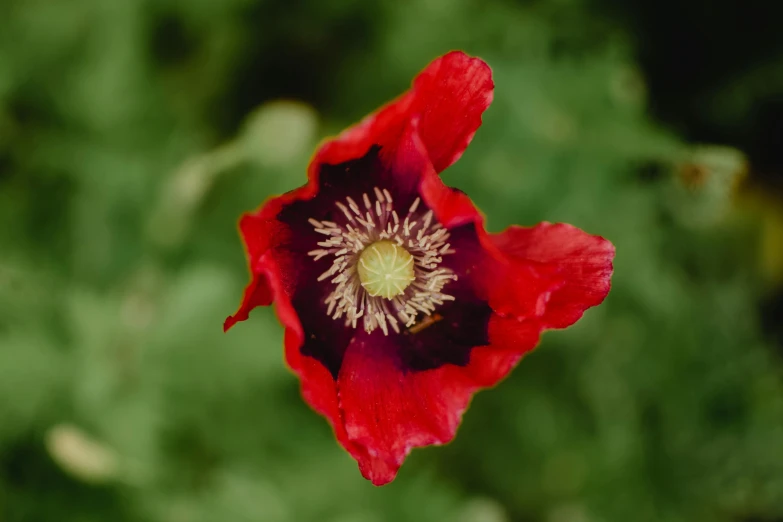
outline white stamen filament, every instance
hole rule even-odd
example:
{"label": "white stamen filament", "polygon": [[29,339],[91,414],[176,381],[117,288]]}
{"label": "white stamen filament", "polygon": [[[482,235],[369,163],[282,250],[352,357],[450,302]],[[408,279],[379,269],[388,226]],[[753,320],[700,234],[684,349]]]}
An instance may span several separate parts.
{"label": "white stamen filament", "polygon": [[[431,209],[422,215],[417,213],[421,198],[416,198],[403,218],[393,209],[393,200],[390,191],[376,187],[373,190],[374,200],[366,193],[362,194],[363,211],[351,197],[335,204],[347,221],[342,225],[331,221],[308,219],[316,232],[328,236],[327,240],[318,242],[318,248],[307,253],[317,261],[329,255],[333,256],[332,265],[318,277],[318,281],[330,280],[335,286],[324,302],[327,306],[326,313],[336,320],[344,317],[345,326],[357,327],[360,321],[365,331],[371,332],[379,328],[388,336],[390,329],[399,334],[401,324],[408,328],[416,324],[418,315],[430,316],[443,302],[455,300],[453,296],[442,293],[444,286],[458,278],[450,269],[439,267],[444,255],[452,254],[448,231],[435,221]],[[372,269],[359,258],[366,249],[379,241],[392,242],[396,245],[388,272],[383,276]],[[384,277],[386,291],[371,293],[366,287],[375,288],[376,278],[362,283],[357,266],[361,261],[364,272]],[[409,266],[413,263],[413,278],[409,279],[401,275]],[[396,248],[405,248],[404,256],[398,260]],[[381,263],[385,262],[377,248],[375,250]]]}

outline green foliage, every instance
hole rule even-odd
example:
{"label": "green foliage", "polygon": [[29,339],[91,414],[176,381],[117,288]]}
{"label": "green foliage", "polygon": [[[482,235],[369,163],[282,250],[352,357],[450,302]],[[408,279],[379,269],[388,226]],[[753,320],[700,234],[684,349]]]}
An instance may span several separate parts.
{"label": "green foliage", "polygon": [[[718,521],[783,516],[783,389],[780,360],[762,340],[754,307],[761,290],[753,265],[754,231],[731,212],[731,186],[744,167],[737,151],[691,147],[650,120],[646,112],[646,87],[622,28],[593,12],[580,0],[543,0],[523,6],[501,0],[341,1],[337,2],[249,0],[176,2],[9,0],[0,7],[0,514],[2,522],[136,520],[151,521],[378,522],[454,520],[458,522]],[[496,390],[478,395],[453,445],[414,452],[393,484],[377,490],[362,479],[352,459],[338,446],[325,422],[307,408],[282,360],[282,332],[270,310],[256,310],[251,319],[224,335],[221,321],[236,307],[247,275],[235,219],[269,196],[298,186],[318,137],[338,130],[401,91],[426,62],[452,48],[462,48],[489,61],[496,77],[495,101],[468,152],[443,178],[469,193],[487,213],[489,230],[544,220],[569,222],[614,241],[618,251],[612,292],[606,302],[568,331],[548,333],[541,346]],[[686,168],[700,172],[695,188],[681,179]]]}

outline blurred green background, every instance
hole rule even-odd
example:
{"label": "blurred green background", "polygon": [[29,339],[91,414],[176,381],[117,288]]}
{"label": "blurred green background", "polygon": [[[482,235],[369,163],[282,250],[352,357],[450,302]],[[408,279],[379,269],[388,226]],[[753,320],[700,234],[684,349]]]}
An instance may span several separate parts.
{"label": "blurred green background", "polygon": [[[153,522],[562,522],[701,521],[771,522],[783,520],[783,207],[783,46],[780,3],[759,0],[738,2],[582,0],[0,0],[0,522],[148,521]],[[267,197],[299,186],[315,144],[398,94],[431,59],[456,47],[483,58],[494,68],[495,100],[466,155],[443,175],[447,183],[467,191],[487,215],[489,230],[544,220],[569,222],[614,241],[617,251],[612,293],[574,327],[545,335],[543,343],[497,389],[477,395],[453,444],[413,452],[394,483],[378,490],[362,479],[354,462],[336,443],[326,422],[307,408],[282,360],[282,331],[270,310],[262,310],[224,336],[221,322],[237,305],[248,274],[235,220]]]}

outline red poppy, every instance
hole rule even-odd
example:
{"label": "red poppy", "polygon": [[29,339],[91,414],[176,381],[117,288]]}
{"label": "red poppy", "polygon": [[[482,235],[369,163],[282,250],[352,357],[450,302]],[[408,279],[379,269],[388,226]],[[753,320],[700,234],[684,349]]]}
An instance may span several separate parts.
{"label": "red poppy", "polygon": [[492,100],[494,86],[488,65],[461,52],[452,52],[433,61],[414,81],[411,90],[320,147],[309,167],[307,185],[267,201],[261,208],[240,218],[240,229],[247,251],[252,278],[237,312],[225,321],[225,330],[247,318],[251,308],[273,304],[285,330],[285,360],[300,378],[304,400],[329,420],[341,445],[358,461],[362,474],[378,486],[390,482],[412,447],[450,442],[473,393],[501,381],[525,353],[537,346],[542,329],[567,327],[580,318],[585,309],[600,303],[609,292],[614,248],[610,242],[565,224],[543,223],[531,228],[512,227],[497,235],[485,232],[482,216],[465,193],[444,185],[438,174],[459,158],[481,123],[481,115]]}

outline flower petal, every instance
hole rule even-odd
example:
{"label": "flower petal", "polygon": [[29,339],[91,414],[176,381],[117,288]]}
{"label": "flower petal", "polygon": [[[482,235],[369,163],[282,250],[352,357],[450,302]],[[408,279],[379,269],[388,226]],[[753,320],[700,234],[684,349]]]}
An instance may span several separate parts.
{"label": "flower petal", "polygon": [[481,115],[492,102],[494,85],[489,66],[480,59],[470,57],[460,51],[453,51],[434,61],[415,79],[413,87],[415,94],[412,111],[421,115],[419,133],[428,151],[435,170],[441,172],[457,160],[467,147],[481,123]]}
{"label": "flower petal", "polygon": [[435,369],[424,371],[409,371],[399,359],[401,337],[360,334],[348,348],[338,382],[340,402],[348,438],[353,447],[362,474],[376,485],[383,485],[393,480],[404,459],[414,447],[446,443],[453,439],[463,414],[473,394],[480,388],[494,385],[508,373],[525,352],[530,351],[538,342],[541,326],[534,322],[524,323],[494,316],[490,323],[490,345],[472,348],[470,364],[463,366],[447,364]]}
{"label": "flower petal", "polygon": [[552,288],[543,306],[541,321],[546,328],[564,328],[576,322],[587,308],[600,304],[609,292],[615,248],[609,241],[599,236],[590,235],[568,224],[553,224],[544,222],[534,227],[528,228],[513,226],[492,237],[493,243],[512,261],[514,271],[529,271],[560,280],[556,288]]}
{"label": "flower petal", "polygon": [[414,117],[420,117],[420,135],[431,162],[437,172],[441,172],[461,156],[481,123],[481,116],[492,100],[494,87],[489,66],[480,59],[471,57],[460,51],[453,51],[433,61],[416,77],[410,90],[320,147],[312,161],[309,170],[310,180],[316,179],[321,164],[338,164],[364,155],[372,145],[380,145],[385,153],[394,155],[408,121]]}
{"label": "flower petal", "polygon": [[[459,190],[446,186],[432,168],[423,168],[420,192],[424,201],[433,211],[439,222],[451,230],[451,241],[458,255],[445,257],[443,264],[458,274],[470,275],[476,287],[476,293],[485,298],[496,313],[520,319],[533,319],[543,315],[552,292],[564,284],[563,277],[556,268],[538,264],[534,266],[515,261],[500,250],[493,239],[484,229],[484,218],[467,195]],[[461,238],[467,224],[472,224],[480,245],[472,245],[468,248],[460,248]],[[421,143],[418,137],[418,120],[413,119],[406,134],[408,142]]]}
{"label": "flower petal", "polygon": [[[330,370],[318,360],[302,353],[305,333],[298,315],[291,303],[285,281],[289,277],[280,269],[287,264],[278,262],[279,258],[263,254],[253,265],[254,278],[258,277],[266,285],[265,290],[269,292],[278,318],[285,329],[284,341],[286,363],[300,380],[302,397],[315,411],[324,416],[332,427],[339,443],[357,460],[368,460],[367,449],[349,440],[338,404],[337,384]],[[243,237],[248,238],[244,230],[256,230],[258,218],[248,215],[243,218]],[[233,316],[234,322],[245,319],[236,317],[246,311],[241,307],[239,312]],[[248,244],[249,253],[259,253],[255,249]],[[233,319],[229,318],[227,323]]]}
{"label": "flower petal", "polygon": [[224,323],[224,331],[228,331],[237,322],[246,320],[250,311],[257,306],[267,306],[271,304],[273,298],[269,280],[264,272],[255,267],[267,255],[274,256],[275,248],[283,242],[288,235],[288,231],[285,225],[274,219],[264,219],[252,214],[245,214],[240,220],[239,227],[248,258],[251,275],[251,280],[244,292],[243,298],[239,308],[236,313],[226,319]]}

